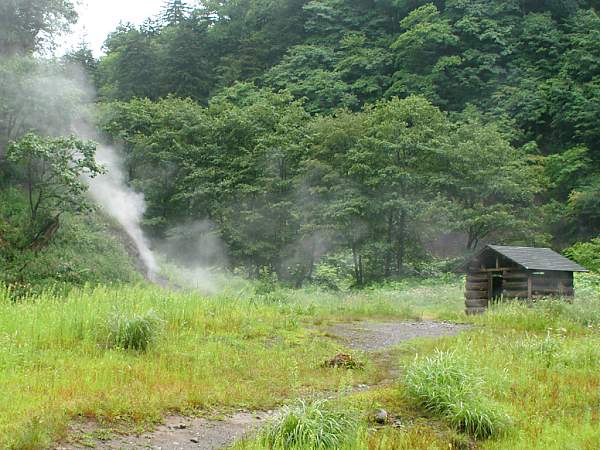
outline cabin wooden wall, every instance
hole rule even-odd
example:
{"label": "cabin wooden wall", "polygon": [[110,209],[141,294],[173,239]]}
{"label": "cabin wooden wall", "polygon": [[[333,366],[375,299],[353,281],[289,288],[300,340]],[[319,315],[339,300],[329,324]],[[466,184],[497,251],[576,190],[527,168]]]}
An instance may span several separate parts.
{"label": "cabin wooden wall", "polygon": [[561,272],[547,271],[545,272],[532,272],[532,297],[554,296],[571,297],[574,295],[573,272]]}
{"label": "cabin wooden wall", "polygon": [[503,281],[502,297],[508,299],[520,298],[525,299],[551,296],[570,297],[574,296],[573,272],[563,272],[547,271],[543,272],[529,271],[515,267],[504,268],[499,271],[492,269],[477,269],[471,268],[466,278],[465,305],[467,314],[479,314],[485,311],[492,300],[492,278],[494,273],[501,273]]}
{"label": "cabin wooden wall", "polygon": [[517,268],[507,270],[504,270],[502,274],[503,278],[503,297],[510,298],[529,298],[529,273],[525,270]]}
{"label": "cabin wooden wall", "polygon": [[479,314],[484,312],[488,308],[489,288],[489,272],[472,271],[467,274],[466,280],[465,301],[465,312],[468,314]]}

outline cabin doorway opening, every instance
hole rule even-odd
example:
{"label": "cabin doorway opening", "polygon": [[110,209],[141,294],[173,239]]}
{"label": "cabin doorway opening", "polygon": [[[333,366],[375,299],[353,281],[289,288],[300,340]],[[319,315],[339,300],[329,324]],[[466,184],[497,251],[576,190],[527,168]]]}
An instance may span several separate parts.
{"label": "cabin doorway opening", "polygon": [[491,299],[497,301],[501,299],[503,290],[503,279],[502,274],[498,273],[493,273],[491,276]]}

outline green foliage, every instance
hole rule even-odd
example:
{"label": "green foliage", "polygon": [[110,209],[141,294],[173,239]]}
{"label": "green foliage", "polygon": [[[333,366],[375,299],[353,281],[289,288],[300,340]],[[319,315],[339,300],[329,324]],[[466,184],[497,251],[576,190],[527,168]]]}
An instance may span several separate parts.
{"label": "green foliage", "polygon": [[37,252],[32,249],[22,249],[29,241],[26,233],[28,221],[28,203],[26,195],[20,189],[10,188],[2,190],[0,201],[0,283],[13,285],[15,297],[30,290],[39,291],[51,286],[95,284],[102,282],[132,282],[140,279],[130,258],[126,253],[123,245],[114,229],[106,223],[106,218],[93,211],[89,212],[85,215],[75,215],[68,213],[62,216],[60,226],[47,246]]}
{"label": "green foliage", "polygon": [[600,237],[597,237],[588,242],[578,242],[564,251],[566,255],[588,269],[596,272],[600,272]]}
{"label": "green foliage", "polygon": [[447,228],[466,231],[469,249],[485,238],[513,240],[526,236],[535,227],[530,206],[538,185],[532,183],[534,171],[523,153],[513,148],[496,128],[472,118],[456,123],[422,97],[395,98],[364,108],[362,112],[339,111],[335,116],[311,117],[287,94],[278,94],[241,83],[214,97],[207,109],[187,100],[169,98],[155,103],[145,99],[107,105],[103,115],[105,129],[125,142],[131,180],[144,191],[149,205],[146,222],[157,237],[171,236],[184,216],[186,221],[207,221],[207,229],[224,241],[230,265],[256,278],[264,269],[297,286],[318,275],[313,269],[321,258],[337,254],[348,255],[356,285],[391,276],[401,276],[428,258],[422,242]]}
{"label": "green foliage", "polygon": [[356,415],[335,407],[325,400],[318,400],[308,403],[301,400],[297,405],[283,408],[279,416],[262,434],[262,442],[270,449],[291,449],[314,450],[339,449],[356,438],[359,428]]}
{"label": "green foliage", "polygon": [[68,30],[77,19],[77,13],[73,2],[66,0],[4,0],[0,5],[0,56],[11,55],[18,53],[31,53],[35,51],[42,51],[52,49],[56,35]]}
{"label": "green foliage", "polygon": [[485,395],[483,388],[483,380],[470,369],[464,360],[454,353],[438,352],[433,355],[415,361],[407,370],[404,382],[407,392],[416,402],[429,412],[446,420],[455,427],[472,435],[477,438],[488,438],[504,433],[510,425],[509,417],[504,413],[499,405]]}
{"label": "green foliage", "polygon": [[[76,215],[91,211],[91,206],[84,195],[87,189],[87,183],[81,178],[85,176],[93,177],[103,171],[94,158],[96,146],[91,142],[84,142],[74,137],[64,138],[44,138],[30,133],[8,147],[7,159],[24,185],[24,195],[16,188],[7,187],[1,190],[7,197],[0,204],[0,260],[4,267],[2,279],[10,283],[27,284],[26,280],[30,265],[46,264],[38,260],[38,255],[52,244],[60,228],[61,218],[68,214]],[[63,276],[63,271],[59,269],[56,274],[57,281]]]}
{"label": "green foliage", "polygon": [[531,239],[532,231],[537,228],[532,213],[534,195],[540,191],[541,187],[536,177],[535,165],[530,162],[523,151],[513,148],[494,125],[485,124],[475,117],[466,117],[459,125],[446,147],[442,147],[438,150],[439,162],[446,166],[439,169],[438,185],[449,191],[449,196],[454,202],[449,213],[458,215],[455,220],[458,229],[467,235],[467,248],[475,249],[481,241],[493,234],[495,241],[509,240],[513,242],[527,239],[526,243],[536,245],[535,239]]}
{"label": "green foliage", "polygon": [[337,255],[333,255],[323,259],[320,263],[315,266],[312,278],[313,283],[318,286],[335,291],[338,291],[352,285],[352,265],[349,257],[345,257]]}
{"label": "green foliage", "polygon": [[90,142],[85,142],[73,136],[66,138],[44,138],[32,133],[28,133],[19,140],[10,144],[8,149],[7,158],[21,174],[27,187],[27,191],[29,202],[29,219],[33,227],[41,219],[46,219],[50,216],[59,216],[67,211],[74,212],[84,212],[89,206],[85,201],[83,194],[87,189],[87,185],[82,177],[86,176],[92,178],[101,173],[104,169],[95,162],[96,143]]}
{"label": "green foliage", "polygon": [[590,183],[577,188],[570,193],[567,205],[567,216],[571,226],[575,228],[575,232],[571,231],[572,235],[579,235],[586,239],[596,237],[600,224],[600,179],[597,175],[589,180]]}
{"label": "green foliage", "polygon": [[[315,268],[322,258],[341,254],[349,261],[355,286],[414,273],[432,261],[429,243],[452,232],[465,241],[466,252],[485,242],[564,247],[597,237],[600,227],[599,136],[597,124],[600,94],[598,78],[600,21],[594,1],[495,1],[251,0],[195,5],[177,0],[167,2],[161,17],[138,26],[120,25],[106,40],[106,55],[96,62],[85,45],[56,63],[13,55],[45,48],[43,40],[66,28],[76,18],[71,1],[25,2],[9,0],[8,22],[0,37],[7,50],[0,64],[0,172],[2,185],[23,183],[23,173],[5,158],[10,141],[20,140],[27,132],[54,136],[69,133],[74,119],[86,115],[78,105],[91,99],[71,75],[72,63],[82,64],[96,84],[102,101],[101,126],[114,141],[125,146],[128,181],[148,199],[145,228],[153,238],[172,240],[181,226],[204,224],[189,240],[222,242],[227,258],[208,257],[210,266],[222,266],[257,277],[265,271],[296,287],[315,279]],[[187,260],[195,250],[178,240],[177,248],[188,247]],[[43,218],[38,228],[48,226],[50,218]]]}

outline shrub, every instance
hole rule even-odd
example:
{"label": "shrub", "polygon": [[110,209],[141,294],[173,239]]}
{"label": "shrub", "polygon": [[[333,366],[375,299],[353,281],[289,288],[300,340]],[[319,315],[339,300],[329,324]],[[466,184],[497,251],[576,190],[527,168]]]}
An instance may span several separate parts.
{"label": "shrub", "polygon": [[344,447],[356,439],[359,428],[357,415],[336,409],[326,400],[318,400],[310,403],[300,401],[297,405],[290,407],[285,407],[278,418],[262,433],[261,440],[264,445],[272,449],[291,449],[314,450],[337,449]]}
{"label": "shrub", "polygon": [[161,321],[153,311],[150,311],[144,315],[128,316],[121,313],[115,313],[109,322],[109,344],[114,347],[140,351],[146,351],[155,340],[156,338]]}
{"label": "shrub", "polygon": [[468,433],[477,438],[485,438],[500,434],[506,429],[509,423],[509,418],[500,408],[498,404],[484,395],[483,386],[483,380],[471,371],[464,360],[458,357],[452,352],[438,352],[431,356],[418,360],[408,369],[405,379],[405,386],[410,397],[429,412],[449,422],[454,428]]}
{"label": "shrub", "polygon": [[566,256],[573,259],[588,269],[596,272],[600,272],[600,237],[596,237],[588,242],[579,242],[565,250]]}

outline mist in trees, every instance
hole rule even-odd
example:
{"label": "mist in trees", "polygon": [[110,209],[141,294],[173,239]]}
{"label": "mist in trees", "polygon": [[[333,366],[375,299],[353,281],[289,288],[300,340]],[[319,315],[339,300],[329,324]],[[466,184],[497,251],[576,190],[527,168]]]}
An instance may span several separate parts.
{"label": "mist in trees", "polygon": [[[7,149],[32,131],[43,139],[71,133],[61,120],[76,112],[69,101],[86,93],[63,89],[33,91],[31,87],[66,74],[86,77],[96,85],[98,110],[97,124],[107,138],[122,147],[129,184],[146,197],[145,231],[157,242],[179,235],[183,224],[202,224],[191,240],[218,239],[227,257],[208,262],[252,277],[270,274],[297,286],[312,278],[318,262],[327,261],[361,285],[374,280],[424,273],[435,257],[438,237],[454,236],[454,254],[469,253],[485,242],[564,247],[597,237],[600,229],[600,138],[597,125],[600,115],[600,21],[597,2],[584,0],[556,1],[292,0],[189,3],[181,0],[166,0],[160,14],[141,25],[122,24],[105,39],[105,54],[96,60],[84,43],[59,59],[47,58],[55,37],[77,19],[71,1],[15,0],[2,3],[0,36],[0,169],[5,187],[23,186],[24,175],[6,157]],[[47,113],[36,105],[55,105],[57,123],[48,124]]]}

